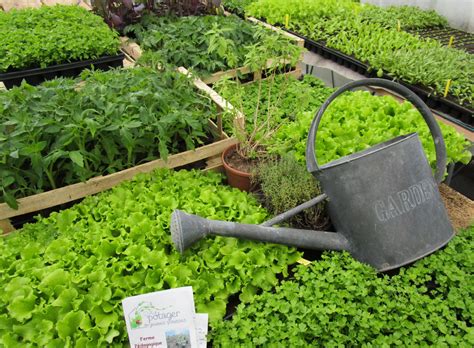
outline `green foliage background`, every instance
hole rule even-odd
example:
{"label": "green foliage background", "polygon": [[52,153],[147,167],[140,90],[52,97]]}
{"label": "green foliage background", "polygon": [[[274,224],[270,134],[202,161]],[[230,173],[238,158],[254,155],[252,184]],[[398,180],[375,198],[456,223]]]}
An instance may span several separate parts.
{"label": "green foliage background", "polygon": [[38,8],[30,8],[18,10],[14,9],[8,12],[0,11],[0,72],[19,69],[45,67],[52,65],[90,59],[95,59],[105,55],[115,55],[119,51],[120,43],[117,33],[113,31],[103,22],[102,18],[79,6],[69,6],[58,5],[54,6],[42,6]]}
{"label": "green foliage background", "polygon": [[262,222],[268,215],[252,196],[222,184],[222,176],[215,173],[204,174],[197,171],[174,171],[162,169],[147,175],[139,175],[132,180],[101,194],[88,197],[74,207],[41,219],[36,223],[25,225],[22,229],[6,238],[0,238],[0,343],[1,347],[123,347],[128,341],[121,303],[122,299],[129,296],[182,286],[193,286],[197,312],[209,313],[212,326],[224,316],[229,296],[240,293],[240,301],[247,302],[260,288],[269,291],[277,284],[276,274],[288,275],[287,266],[294,263],[301,255],[292,248],[262,243],[257,243],[230,238],[212,237],[202,240],[182,255],[175,250],[171,240],[169,227],[171,214],[174,209],[179,209],[208,218],[257,224]]}
{"label": "green foliage background", "polygon": [[[474,57],[466,52],[456,49],[442,46],[439,42],[406,33],[403,29],[410,29],[445,25],[446,21],[436,13],[423,11],[419,9],[406,7],[382,9],[369,5],[361,5],[350,0],[257,0],[246,7],[246,15],[265,19],[269,24],[284,25],[285,16],[289,16],[289,29],[355,58],[368,65],[370,69],[381,74],[386,73],[392,77],[414,85],[421,85],[434,94],[443,96],[448,79],[452,81],[448,95],[459,104],[474,108]],[[398,20],[400,20],[402,30],[398,32]]]}
{"label": "green foliage background", "polygon": [[143,55],[142,64],[148,64],[158,61],[176,66],[183,66],[205,76],[215,72],[255,64],[262,65],[269,58],[287,57],[298,58],[300,53],[300,49],[284,36],[234,16],[218,16],[160,17],[149,15],[143,17],[140,23],[128,26],[125,31],[134,35],[140,45],[148,55]]}
{"label": "green foliage background", "polygon": [[394,276],[376,274],[372,268],[356,261],[346,252],[326,252],[321,260],[313,263],[309,266],[298,266],[293,279],[283,281],[274,292],[266,292],[253,298],[249,304],[240,304],[232,320],[219,322],[212,334],[214,347],[249,347],[254,346],[277,347],[335,347],[348,346],[352,347],[427,346],[447,347],[451,346],[470,347],[474,346],[474,330],[472,326],[474,314],[474,305],[472,301],[474,294],[474,226],[459,234],[443,249],[417,262],[411,267],[403,268]]}
{"label": "green foliage background", "polygon": [[[421,115],[409,102],[400,103],[390,96],[372,96],[368,91],[357,91],[342,95],[333,102],[325,113],[319,128],[316,149],[316,154],[319,162],[323,164],[339,158],[368,148],[379,143],[392,139],[400,135],[417,132],[428,160],[432,168],[435,168],[436,158],[434,144],[429,129]],[[301,163],[305,163],[305,155],[307,136],[311,122],[314,117],[314,112],[300,113],[296,121],[283,124],[268,144],[270,152],[281,154],[292,152]],[[472,156],[469,150],[470,142],[452,127],[438,121],[446,144],[448,163],[453,163],[457,162],[468,163]]]}
{"label": "green foliage background", "polygon": [[0,173],[1,193],[0,200],[14,207],[16,198],[22,197],[86,180],[92,177],[111,173],[159,158],[166,159],[168,155],[192,149],[205,142],[210,135],[208,128],[208,120],[216,116],[216,108],[208,96],[197,91],[189,78],[171,69],[159,72],[150,68],[136,68],[106,71],[85,71],[80,79],[56,79],[35,87],[25,85],[0,93]]}

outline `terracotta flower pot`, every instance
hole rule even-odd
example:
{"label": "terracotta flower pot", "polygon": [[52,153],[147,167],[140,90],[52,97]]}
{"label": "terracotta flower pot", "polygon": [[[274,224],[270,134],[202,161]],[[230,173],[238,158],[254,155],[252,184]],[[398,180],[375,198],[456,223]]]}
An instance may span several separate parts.
{"label": "terracotta flower pot", "polygon": [[243,191],[249,192],[251,184],[251,179],[250,181],[251,173],[243,172],[232,167],[227,162],[225,158],[227,154],[235,149],[237,145],[232,145],[225,150],[222,154],[222,161],[227,177],[229,185],[233,187],[237,188]]}

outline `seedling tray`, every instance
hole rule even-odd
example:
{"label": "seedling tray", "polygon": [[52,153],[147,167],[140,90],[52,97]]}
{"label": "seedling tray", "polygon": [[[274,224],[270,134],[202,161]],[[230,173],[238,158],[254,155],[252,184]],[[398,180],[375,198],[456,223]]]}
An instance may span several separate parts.
{"label": "seedling tray", "polygon": [[348,68],[365,76],[368,72],[368,65],[365,64],[354,58],[343,53],[339,51],[328,47],[322,43],[306,38],[304,38],[305,42],[305,47],[310,51],[318,54],[322,56]]}
{"label": "seedling tray", "polygon": [[[450,115],[447,119],[470,131],[474,131],[474,110],[459,104],[452,100],[441,96],[436,96],[428,89],[423,87],[410,84],[400,80],[396,81],[414,91],[430,108],[441,111],[444,114]],[[309,50],[363,75],[369,77],[377,77],[376,72],[369,69],[368,65],[361,62],[353,57],[346,55],[334,49],[327,47],[323,43],[314,41],[291,31],[284,29],[288,32],[305,40],[305,47]],[[395,80],[385,72],[382,77],[389,80]]]}
{"label": "seedling tray", "polygon": [[[246,66],[223,71],[219,71],[205,77],[201,76],[201,80],[206,84],[211,85],[224,78],[233,78],[237,77],[246,81],[257,80],[265,76],[266,71],[254,71]],[[289,38],[297,46],[304,47],[305,41],[300,37],[252,17],[247,17],[246,20],[276,32]],[[128,37],[121,37],[122,46],[122,50],[128,55],[136,61],[140,58],[143,52],[139,45]],[[278,65],[282,67],[278,70],[285,73],[294,70],[298,69],[299,62],[295,66],[291,66],[290,62],[282,57],[278,57],[267,59],[266,68],[269,69],[274,66],[275,61],[278,61]],[[225,12],[225,15],[229,16],[230,12]],[[298,61],[301,61],[303,57],[302,54]]]}
{"label": "seedling tray", "polygon": [[455,48],[463,50],[471,54],[474,54],[474,34],[466,32],[461,30],[450,28],[444,28],[432,27],[428,28],[413,30],[408,30],[408,32],[412,34],[419,35],[424,38],[430,38],[438,41],[443,45],[448,46],[451,37],[455,37],[454,38],[452,45]]}
{"label": "seedling tray", "polygon": [[108,70],[117,67],[122,67],[125,56],[122,52],[112,56],[105,56],[97,59],[93,59],[70,63],[56,65],[44,68],[38,68],[15,71],[0,74],[0,81],[2,81],[7,89],[20,85],[23,80],[24,80],[31,85],[38,85],[44,81],[53,79],[57,77],[77,77],[84,69],[93,67],[100,70]]}
{"label": "seedling tray", "polygon": [[[442,117],[472,132],[474,131],[474,110],[458,104],[450,99],[440,96],[435,95],[429,90],[424,87],[410,84],[400,80],[397,80],[397,82],[407,87],[417,94],[431,109],[440,111],[442,115],[447,115]],[[394,80],[392,77],[385,73],[382,78],[390,80]],[[373,77],[377,75],[373,72],[368,76]]]}
{"label": "seedling tray", "polygon": [[[13,209],[5,203],[0,203],[0,228],[7,234],[15,229],[9,219],[36,212],[70,202],[104,191],[132,178],[139,173],[147,173],[159,168],[174,168],[181,167],[205,160],[206,170],[218,169],[221,165],[221,153],[228,147],[239,142],[235,137],[228,137],[222,129],[222,110],[235,110],[234,124],[238,127],[244,127],[244,116],[228,102],[198,78],[194,78],[194,86],[209,97],[217,107],[216,122],[209,120],[208,129],[213,137],[212,143],[198,147],[192,150],[168,156],[168,160],[158,159],[142,164],[108,175],[95,177],[88,180],[41,193],[18,199],[18,210]],[[190,76],[189,72],[183,68],[178,68],[179,72]]]}

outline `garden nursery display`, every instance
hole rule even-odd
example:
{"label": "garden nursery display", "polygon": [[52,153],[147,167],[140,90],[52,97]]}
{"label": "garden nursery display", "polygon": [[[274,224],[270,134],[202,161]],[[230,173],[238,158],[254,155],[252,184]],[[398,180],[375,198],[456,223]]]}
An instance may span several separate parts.
{"label": "garden nursery display", "polygon": [[[224,1],[46,0],[36,6],[29,0],[0,4],[0,347],[474,347],[474,201],[472,191],[474,61],[470,49],[472,34],[451,27],[451,23],[439,13],[408,5],[380,7],[352,0],[223,0]],[[342,69],[332,72],[332,85],[313,75],[313,67],[302,63],[303,54],[332,60]],[[344,83],[335,82],[335,73],[343,74],[345,66],[366,76]]]}
{"label": "garden nursery display", "polygon": [[[348,83],[330,96],[319,109],[309,132],[306,153],[307,170],[318,179],[326,193],[321,196],[327,199],[331,219],[338,232],[334,233],[309,230],[299,230],[262,226],[240,225],[233,223],[199,219],[177,210],[173,214],[170,228],[174,244],[181,253],[198,240],[209,234],[252,239],[314,249],[345,250],[350,251],[356,259],[369,264],[381,271],[393,269],[414,261],[445,245],[454,235],[436,187],[442,180],[446,159],[445,146],[440,129],[426,105],[411,91],[393,82],[379,79],[367,79]],[[401,136],[321,166],[317,163],[315,155],[315,144],[318,128],[324,112],[333,100],[346,91],[361,86],[378,86],[388,88],[402,95],[419,109],[431,131],[436,149],[437,167],[434,180],[420,142],[416,134]],[[298,211],[290,211],[281,215],[294,216]],[[360,187],[364,188],[364,193],[359,193]],[[395,218],[404,216],[403,221]],[[426,217],[432,217],[429,224]],[[308,204],[303,204],[303,208],[308,208]]]}

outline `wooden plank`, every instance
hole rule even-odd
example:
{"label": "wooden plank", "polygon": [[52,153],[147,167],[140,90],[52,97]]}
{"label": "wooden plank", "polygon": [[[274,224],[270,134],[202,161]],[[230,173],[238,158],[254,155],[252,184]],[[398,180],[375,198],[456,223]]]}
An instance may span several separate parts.
{"label": "wooden plank", "polygon": [[4,11],[8,11],[12,9],[36,8],[43,6],[53,6],[57,4],[68,5],[77,5],[82,7],[88,10],[92,10],[90,6],[86,1],[82,0],[0,0],[0,9],[3,9]]}
{"label": "wooden plank", "polygon": [[209,171],[218,172],[224,174],[225,174],[225,170],[222,164],[214,166],[209,166],[203,169],[202,171],[205,172]]}
{"label": "wooden plank", "polygon": [[235,125],[243,128],[245,124],[245,118],[243,114],[231,104],[223,98],[215,91],[211,88],[208,85],[198,78],[192,75],[187,69],[183,67],[179,67],[178,71],[188,76],[189,77],[194,79],[194,85],[200,90],[206,93],[216,104],[224,110],[231,112],[235,115],[234,122]]}
{"label": "wooden plank", "polygon": [[[302,76],[302,72],[300,68],[297,68],[297,69],[287,72],[283,74],[279,74],[279,76],[292,76],[298,79],[299,78]],[[260,79],[256,79],[258,80],[255,80],[243,83],[242,85],[248,85],[256,82]],[[268,77],[267,77],[265,78],[261,79],[264,80],[268,79]]]}
{"label": "wooden plank", "polygon": [[0,220],[0,236],[3,235],[5,235],[9,233],[14,231],[15,229],[8,219],[3,219],[5,220]]}
{"label": "wooden plank", "polygon": [[135,67],[135,63],[134,60],[132,60],[125,58],[123,61],[123,66],[126,70],[127,69]]}
{"label": "wooden plank", "polygon": [[288,32],[283,30],[280,28],[275,27],[272,25],[261,21],[253,17],[246,17],[247,20],[267,28],[284,36],[285,36],[291,40],[295,41],[297,46],[304,47],[304,40],[301,38]]}
{"label": "wooden plank", "polygon": [[78,5],[90,11],[92,11],[92,5],[91,7],[90,2],[91,1],[87,2],[83,0],[79,0],[79,1]]}
{"label": "wooden plank", "polygon": [[206,166],[204,170],[204,171],[213,170],[223,169],[222,158],[222,154],[219,154],[219,155],[209,158],[206,162]]}
{"label": "wooden plank", "polygon": [[307,260],[303,258],[299,258],[301,259],[297,260],[297,264],[298,262],[299,264],[307,266],[311,264],[311,261]]}
{"label": "wooden plank", "polygon": [[132,179],[136,175],[140,173],[148,173],[158,168],[173,168],[181,166],[219,154],[228,147],[239,142],[234,138],[229,138],[185,152],[174,155],[168,157],[167,161],[160,159],[156,160],[108,175],[96,177],[84,182],[71,185],[31,196],[18,199],[19,209],[15,210],[11,208],[5,203],[0,203],[0,220],[8,219],[12,217],[29,213],[76,200],[86,196],[98,193],[111,188],[126,180]]}
{"label": "wooden plank", "polygon": [[121,48],[124,53],[128,55],[136,61],[140,58],[143,52],[140,46],[136,43],[127,37],[126,36],[124,37],[120,37],[121,44]]}
{"label": "wooden plank", "polygon": [[[232,69],[225,71],[220,71],[213,74],[207,77],[202,78],[202,81],[207,84],[212,84],[218,81],[224,77],[232,78],[238,76],[238,74],[244,74],[242,75],[248,74],[253,72],[249,67],[246,66],[238,68]],[[289,60],[283,58],[279,59],[272,58],[267,60],[265,67],[266,70],[274,66],[277,61],[279,65],[283,65],[291,63]],[[258,75],[257,78],[253,77],[258,80]]]}

